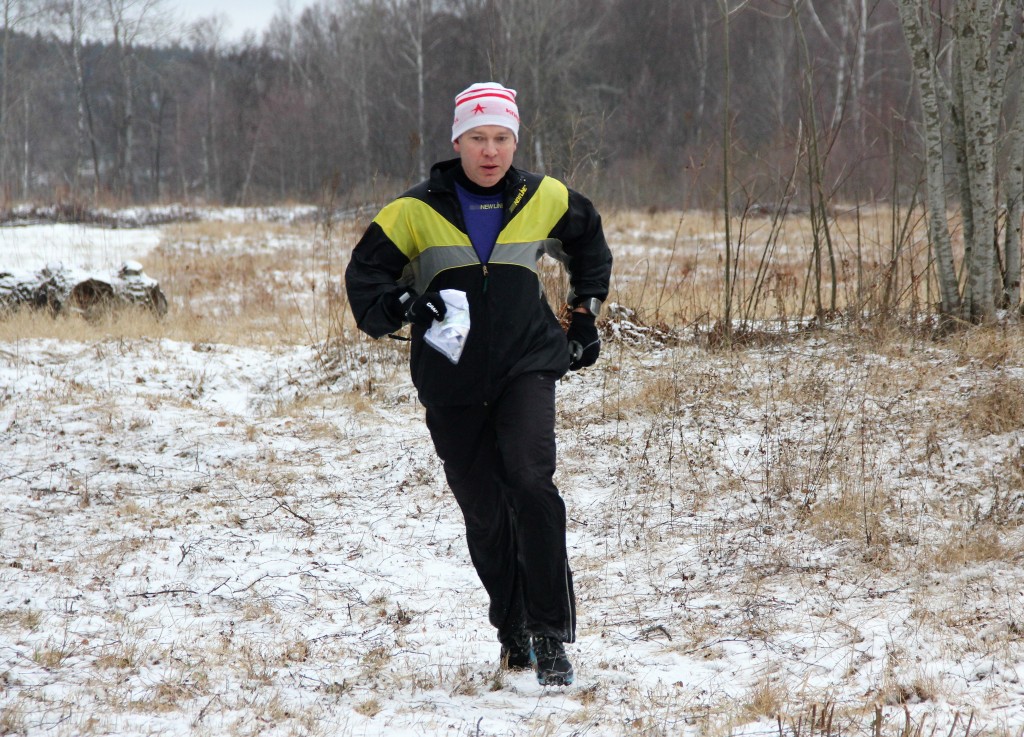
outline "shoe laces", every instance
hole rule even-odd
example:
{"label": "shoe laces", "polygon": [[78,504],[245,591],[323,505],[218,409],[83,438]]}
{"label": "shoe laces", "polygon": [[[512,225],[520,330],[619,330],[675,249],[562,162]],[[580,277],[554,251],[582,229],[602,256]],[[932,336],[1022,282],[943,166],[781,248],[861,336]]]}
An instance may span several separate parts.
{"label": "shoe laces", "polygon": [[539,655],[549,657],[554,657],[564,654],[564,648],[559,640],[550,636],[535,636],[533,644],[534,650]]}

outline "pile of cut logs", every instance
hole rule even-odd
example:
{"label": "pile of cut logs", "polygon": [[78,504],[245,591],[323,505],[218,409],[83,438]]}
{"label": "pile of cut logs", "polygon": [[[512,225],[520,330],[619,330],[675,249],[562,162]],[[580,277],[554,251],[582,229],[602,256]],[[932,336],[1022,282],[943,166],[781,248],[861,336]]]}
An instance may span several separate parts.
{"label": "pile of cut logs", "polygon": [[152,311],[159,316],[165,315],[169,304],[157,281],[144,273],[142,264],[135,261],[125,261],[117,271],[107,274],[101,274],[66,268],[61,264],[51,264],[35,272],[11,272],[0,269],[0,315],[24,307],[48,310],[53,313],[73,312],[92,319],[124,306],[138,306]]}

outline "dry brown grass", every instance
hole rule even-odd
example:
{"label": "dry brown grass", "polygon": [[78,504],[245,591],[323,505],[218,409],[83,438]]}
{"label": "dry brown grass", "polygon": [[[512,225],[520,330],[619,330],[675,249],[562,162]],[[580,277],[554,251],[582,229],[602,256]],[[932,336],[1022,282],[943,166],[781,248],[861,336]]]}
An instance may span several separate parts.
{"label": "dry brown grass", "polygon": [[[724,223],[717,213],[661,211],[650,215],[633,211],[609,213],[604,220],[609,240],[617,245],[616,282],[612,298],[638,310],[646,319],[681,324],[693,322],[709,324],[723,318],[726,258]],[[766,215],[740,217],[733,222],[730,257],[735,275],[732,317],[754,321],[769,320],[784,323],[805,320],[819,306],[828,311],[832,306],[832,281],[827,247],[822,245],[820,258],[815,256],[815,236],[808,217],[791,215],[778,222]],[[927,251],[920,222],[908,232],[906,247],[893,251],[894,212],[879,208],[859,208],[833,218],[829,222],[836,272],[836,310],[879,312],[918,310],[935,300],[924,266]]]}
{"label": "dry brown grass", "polygon": [[10,707],[0,710],[0,734],[9,735],[26,734],[28,719],[27,721],[25,713],[28,709],[27,704],[15,704]]}
{"label": "dry brown grass", "polygon": [[169,322],[158,318],[147,311],[129,309],[110,314],[95,322],[86,321],[81,316],[69,314],[55,317],[41,311],[23,309],[0,319],[0,341],[16,344],[20,338],[45,338],[60,341],[90,341],[103,340],[111,336],[132,340],[150,337],[165,337]]}
{"label": "dry brown grass", "polygon": [[0,611],[0,622],[13,625],[17,629],[30,632],[34,630],[41,624],[43,616],[39,610],[30,608]]}
{"label": "dry brown grass", "polygon": [[771,719],[785,711],[785,705],[789,702],[790,698],[786,688],[780,684],[778,680],[769,676],[764,676],[750,689],[748,699],[744,705],[742,712],[745,717],[752,720]]}
{"label": "dry brown grass", "polygon": [[976,395],[967,398],[962,423],[964,428],[980,436],[1004,433],[1024,427],[1024,381],[1015,377],[997,376],[992,382],[980,387]]}

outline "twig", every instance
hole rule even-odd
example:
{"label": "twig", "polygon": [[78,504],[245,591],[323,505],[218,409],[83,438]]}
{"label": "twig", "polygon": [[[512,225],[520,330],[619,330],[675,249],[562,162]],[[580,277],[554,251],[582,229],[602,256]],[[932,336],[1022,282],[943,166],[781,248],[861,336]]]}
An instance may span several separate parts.
{"label": "twig", "polygon": [[288,503],[282,500],[277,500],[278,502],[279,508],[282,508],[290,514],[306,524],[311,528],[315,527],[314,523],[309,519],[293,510]]}
{"label": "twig", "polygon": [[188,594],[195,594],[196,592],[190,589],[184,588],[178,589],[166,589],[155,591],[140,592],[126,595],[130,598],[139,597],[149,598],[161,595],[185,593]]}
{"label": "twig", "polygon": [[231,580],[230,577],[224,579],[221,583],[209,590],[206,594],[207,596],[213,594],[215,591],[224,586]]}
{"label": "twig", "polygon": [[641,636],[645,639],[650,639],[650,635],[659,631],[667,637],[669,641],[673,640],[672,636],[664,625],[658,624],[641,630]]}

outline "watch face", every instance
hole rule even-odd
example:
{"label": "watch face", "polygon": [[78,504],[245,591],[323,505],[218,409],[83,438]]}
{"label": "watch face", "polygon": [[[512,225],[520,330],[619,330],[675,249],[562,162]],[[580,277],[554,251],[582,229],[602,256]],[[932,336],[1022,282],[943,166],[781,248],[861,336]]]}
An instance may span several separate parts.
{"label": "watch face", "polygon": [[576,307],[582,307],[595,316],[599,314],[602,303],[598,298],[590,298],[582,301]]}

